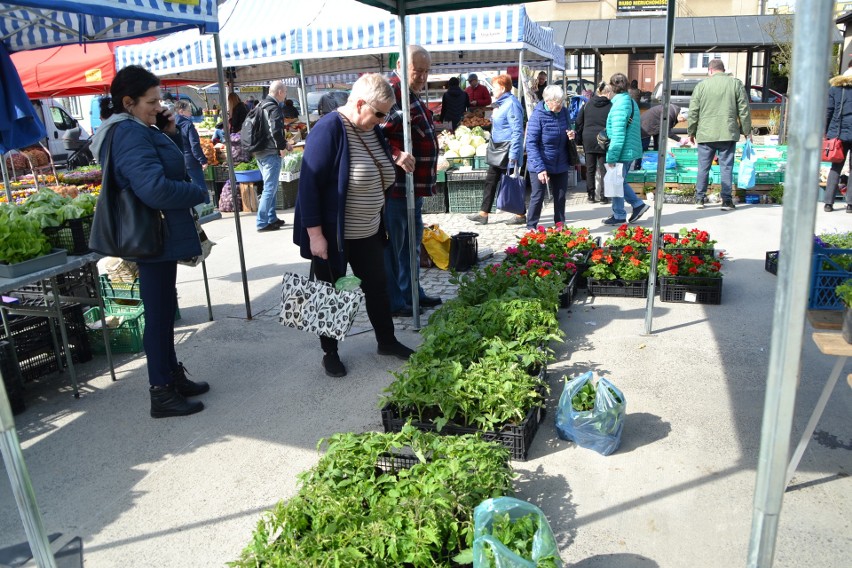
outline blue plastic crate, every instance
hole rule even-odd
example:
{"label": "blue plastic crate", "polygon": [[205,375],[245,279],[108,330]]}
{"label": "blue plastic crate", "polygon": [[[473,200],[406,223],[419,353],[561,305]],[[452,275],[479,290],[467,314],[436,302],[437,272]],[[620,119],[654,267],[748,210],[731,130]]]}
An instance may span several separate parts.
{"label": "blue plastic crate", "polygon": [[852,278],[852,264],[849,268],[845,268],[838,262],[840,257],[852,257],[852,249],[845,249],[823,248],[815,245],[813,250],[809,291],[808,309],[817,310],[844,310],[845,306],[835,292],[835,288],[847,279]]}

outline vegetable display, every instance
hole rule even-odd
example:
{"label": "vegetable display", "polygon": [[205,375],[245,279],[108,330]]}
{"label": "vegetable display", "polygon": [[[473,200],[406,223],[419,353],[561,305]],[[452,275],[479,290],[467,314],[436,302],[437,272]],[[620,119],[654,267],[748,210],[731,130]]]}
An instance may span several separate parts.
{"label": "vegetable display", "polygon": [[39,225],[33,220],[20,214],[13,205],[1,205],[0,210],[0,263],[14,264],[44,255],[51,251],[50,243],[41,231]]}
{"label": "vegetable display", "polygon": [[243,162],[238,164],[234,166],[234,171],[243,171],[258,170],[259,168],[256,158],[253,157],[249,162]]}
{"label": "vegetable display", "polygon": [[36,222],[39,228],[57,227],[67,220],[93,215],[97,199],[91,194],[83,193],[74,198],[64,197],[49,189],[43,188],[30,196],[22,205],[12,211],[11,216],[25,215],[28,219]]}
{"label": "vegetable display", "polygon": [[459,126],[454,133],[446,132],[439,137],[439,144],[444,151],[445,158],[463,158],[486,155],[487,143],[490,138],[490,133],[485,131],[480,127],[476,127],[472,129],[464,126]]}

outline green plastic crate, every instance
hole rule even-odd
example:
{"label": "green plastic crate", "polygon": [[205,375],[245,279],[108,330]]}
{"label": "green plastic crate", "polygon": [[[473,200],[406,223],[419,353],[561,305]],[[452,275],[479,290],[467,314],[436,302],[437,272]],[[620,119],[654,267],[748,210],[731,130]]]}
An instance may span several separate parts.
{"label": "green plastic crate", "polygon": [[[452,213],[474,213],[480,210],[485,184],[486,172],[447,172],[447,190],[449,202],[449,211]],[[492,204],[491,213],[495,212],[496,207]]]}
{"label": "green plastic crate", "polygon": [[643,183],[645,180],[645,172],[642,170],[635,170],[633,171],[629,171],[626,176],[626,182],[631,183]]}
{"label": "green plastic crate", "polygon": [[486,160],[486,156],[475,156],[474,169],[481,170],[488,169],[489,167]]}
{"label": "green plastic crate", "polygon": [[[110,328],[110,348],[113,353],[137,353],[143,351],[144,315],[144,308],[140,300],[137,305],[124,305],[106,301],[105,306],[107,316],[116,316],[123,319],[118,327]],[[101,329],[87,328],[91,349],[96,353],[105,353]],[[87,325],[99,322],[101,317],[100,307],[92,307],[83,314]]]}
{"label": "green plastic crate", "polygon": [[755,171],[755,184],[773,184],[780,183],[784,181],[784,172],[777,172],[759,171]]}
{"label": "green plastic crate", "polygon": [[683,184],[697,184],[697,173],[678,173],[678,183]]}
{"label": "green plastic crate", "polygon": [[678,175],[679,175],[676,171],[672,172],[673,171],[667,171],[665,175],[665,182],[668,183],[678,183]]}

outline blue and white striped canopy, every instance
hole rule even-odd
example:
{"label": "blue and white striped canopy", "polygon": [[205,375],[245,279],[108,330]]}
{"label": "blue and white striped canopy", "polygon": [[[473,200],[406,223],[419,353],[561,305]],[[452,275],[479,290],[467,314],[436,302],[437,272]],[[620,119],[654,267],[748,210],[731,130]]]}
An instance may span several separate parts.
{"label": "blue and white striped canopy", "polygon": [[9,52],[69,44],[99,41],[107,41],[162,34],[192,28],[208,33],[217,32],[219,25],[216,0],[15,0],[0,3],[0,38]]}
{"label": "blue and white striped canopy", "polygon": [[[380,9],[370,7],[353,0],[327,0],[315,9],[306,8],[302,0],[255,0],[251,3],[230,0],[220,7],[220,37],[224,67],[235,67],[236,81],[241,83],[291,77],[298,75],[292,62],[298,61],[306,75],[375,72],[388,71],[389,54],[399,51],[399,28],[397,18]],[[517,65],[519,53],[524,52],[524,61],[550,63],[556,56],[555,67],[564,69],[564,50],[553,44],[553,32],[529,19],[523,6],[502,6],[493,8],[411,16],[406,20],[409,42],[423,45],[432,55],[434,69],[449,68]],[[115,53],[118,68],[133,64],[142,65],[161,77],[185,79],[202,83],[216,81],[216,62],[212,38],[191,30],[142,45],[119,47]]]}

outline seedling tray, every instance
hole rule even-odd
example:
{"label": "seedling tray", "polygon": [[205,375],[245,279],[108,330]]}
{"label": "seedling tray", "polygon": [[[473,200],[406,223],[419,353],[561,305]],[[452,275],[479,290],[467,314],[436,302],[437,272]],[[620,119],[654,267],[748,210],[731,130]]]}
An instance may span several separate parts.
{"label": "seedling tray", "polygon": [[671,276],[661,276],[660,281],[660,301],[665,302],[707,304],[716,305],[721,304],[723,278],[711,278]]}

